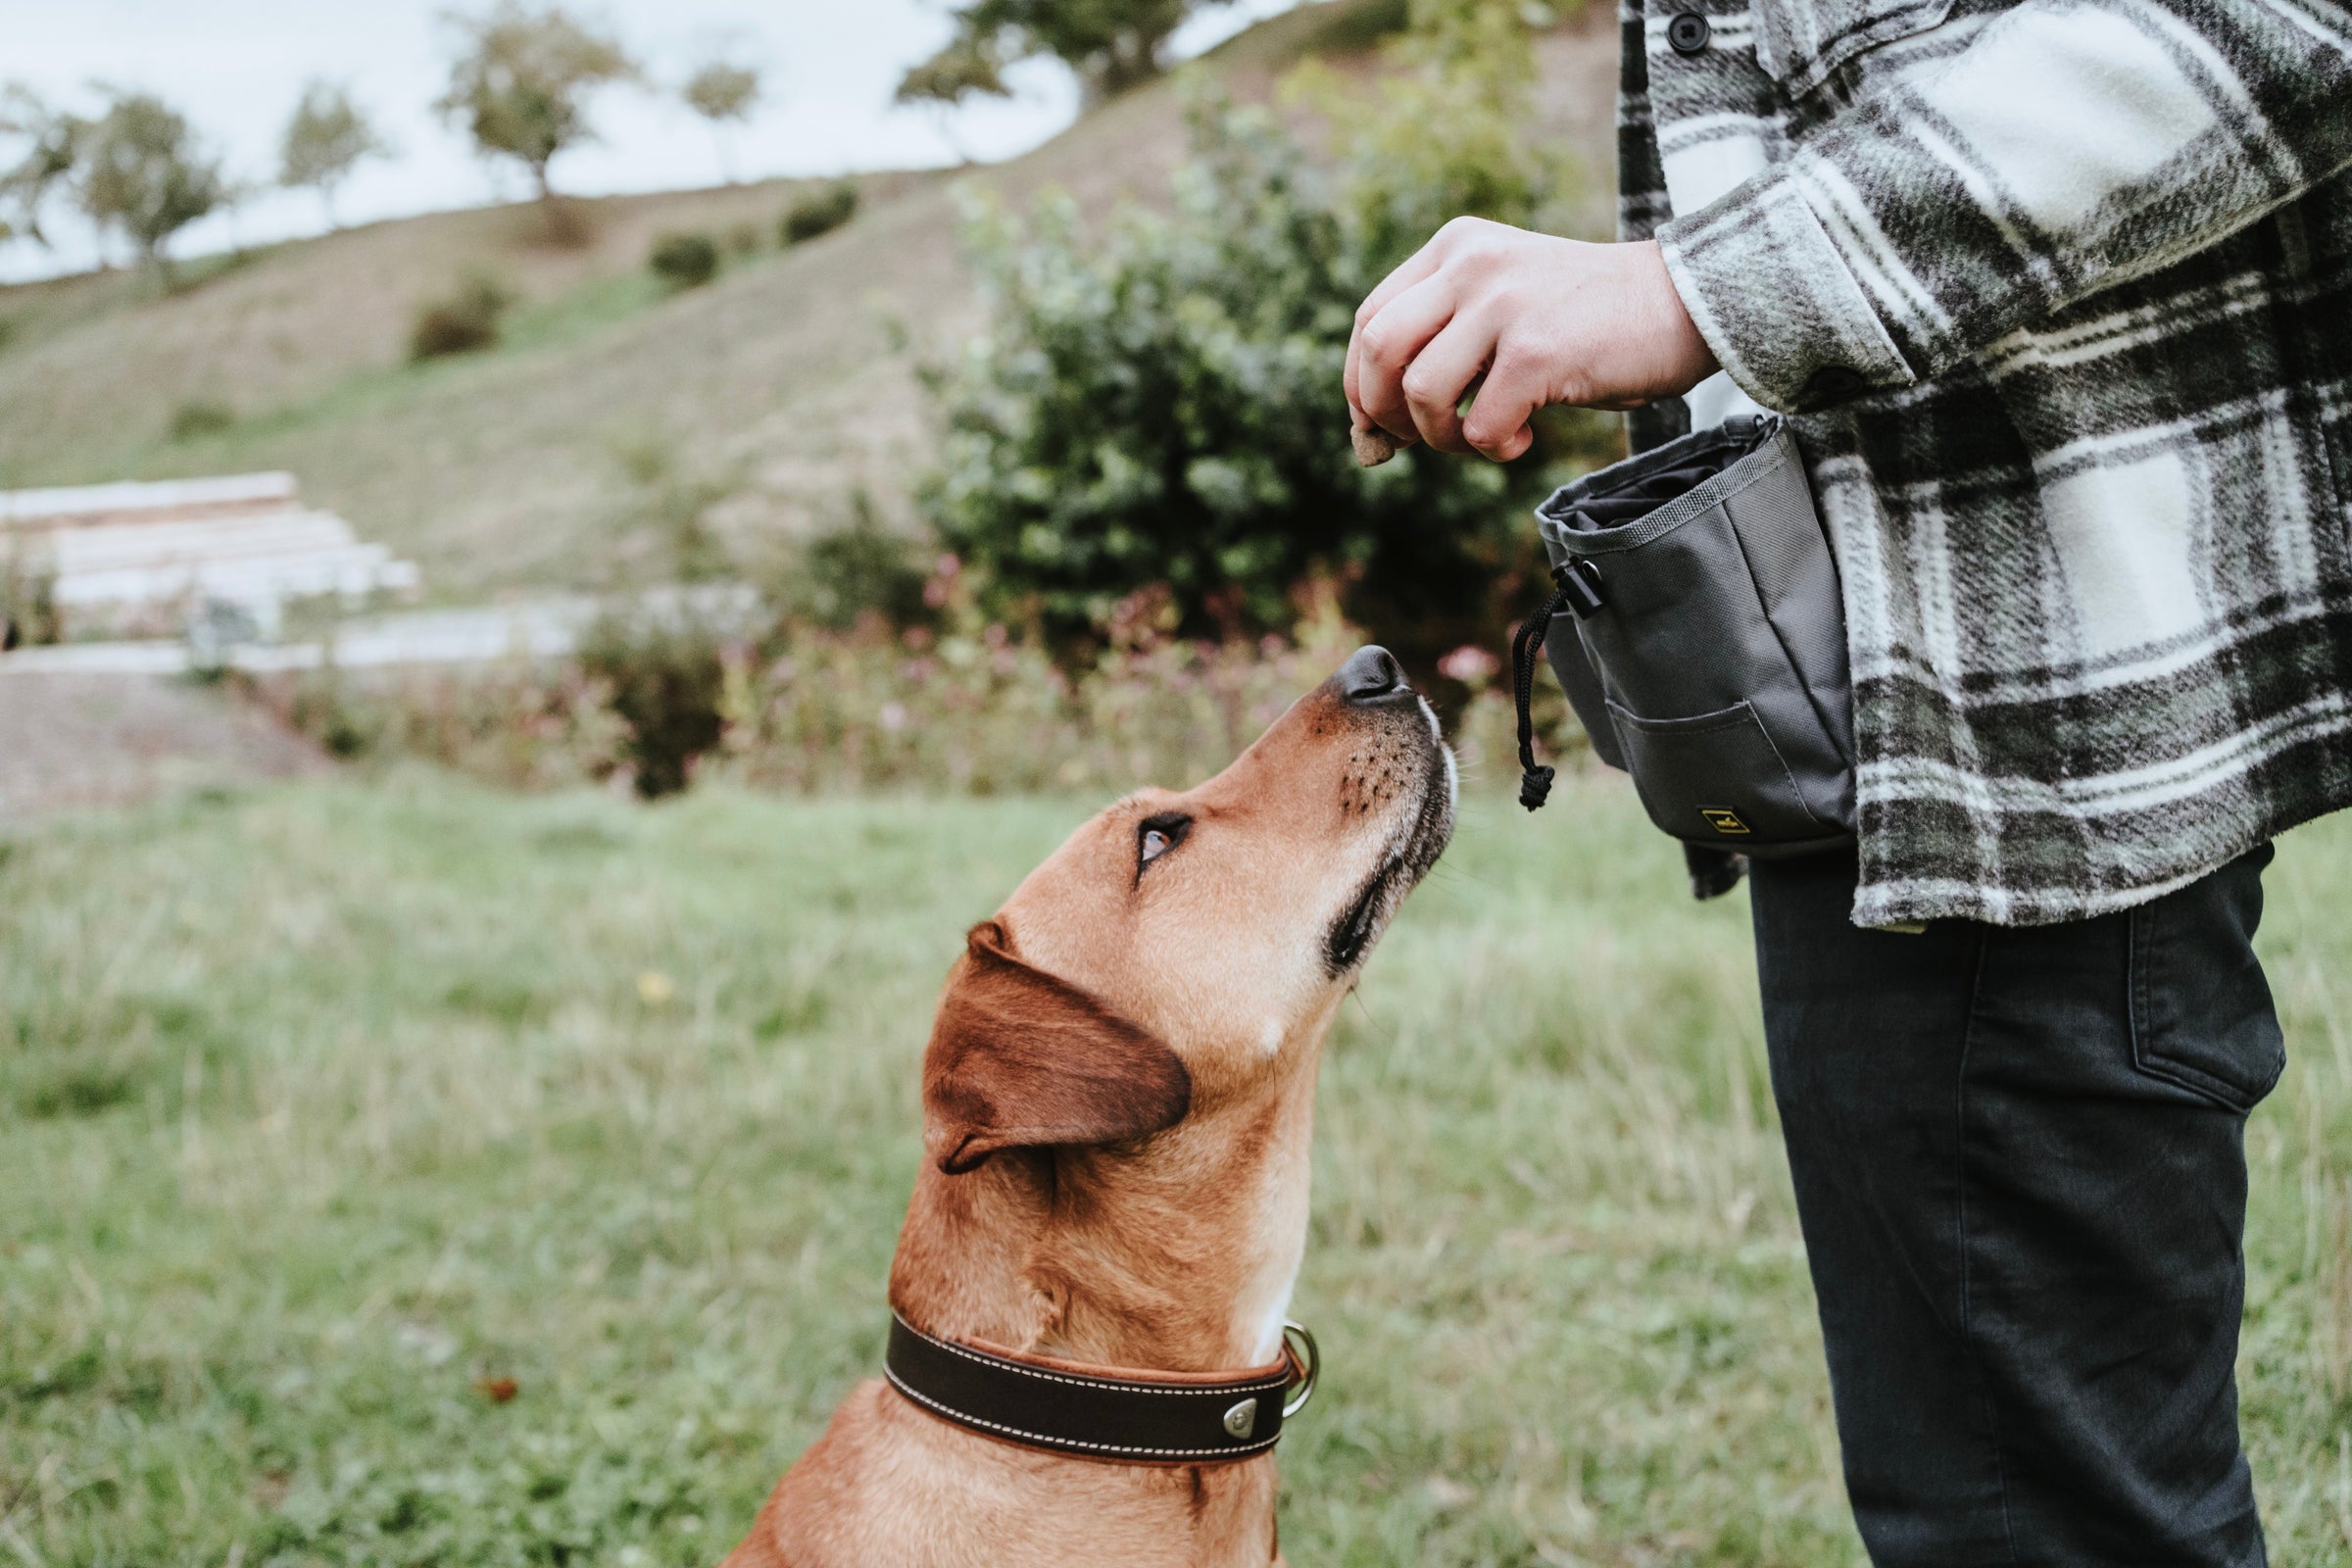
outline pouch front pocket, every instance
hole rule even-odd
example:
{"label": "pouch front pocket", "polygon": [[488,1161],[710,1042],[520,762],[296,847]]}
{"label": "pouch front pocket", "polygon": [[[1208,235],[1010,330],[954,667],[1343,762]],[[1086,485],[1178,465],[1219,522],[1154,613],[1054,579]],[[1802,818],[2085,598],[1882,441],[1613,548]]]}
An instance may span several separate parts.
{"label": "pouch front pocket", "polygon": [[1655,825],[1676,838],[1740,850],[1821,840],[1838,835],[1839,829],[1817,818],[1806,807],[1784,758],[1749,703],[1743,700],[1728,710],[1680,719],[1642,718],[1612,702],[1608,708],[1637,791]]}

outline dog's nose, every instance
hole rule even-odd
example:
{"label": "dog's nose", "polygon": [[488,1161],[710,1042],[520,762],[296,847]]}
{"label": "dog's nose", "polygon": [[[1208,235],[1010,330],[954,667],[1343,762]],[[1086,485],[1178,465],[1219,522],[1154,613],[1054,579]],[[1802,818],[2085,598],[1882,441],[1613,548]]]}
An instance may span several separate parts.
{"label": "dog's nose", "polygon": [[1409,690],[1401,665],[1385,648],[1370,644],[1358,650],[1346,661],[1335,676],[1342,696],[1349,702],[1369,703]]}

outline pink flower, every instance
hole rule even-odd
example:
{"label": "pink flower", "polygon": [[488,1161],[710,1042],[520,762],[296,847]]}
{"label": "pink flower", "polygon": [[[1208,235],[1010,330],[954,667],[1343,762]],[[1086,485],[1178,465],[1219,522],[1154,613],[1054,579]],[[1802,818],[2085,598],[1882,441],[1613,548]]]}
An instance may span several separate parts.
{"label": "pink flower", "polygon": [[1491,678],[1500,670],[1500,662],[1494,655],[1478,645],[1465,644],[1443,656],[1436,664],[1439,673],[1456,681],[1472,684]]}

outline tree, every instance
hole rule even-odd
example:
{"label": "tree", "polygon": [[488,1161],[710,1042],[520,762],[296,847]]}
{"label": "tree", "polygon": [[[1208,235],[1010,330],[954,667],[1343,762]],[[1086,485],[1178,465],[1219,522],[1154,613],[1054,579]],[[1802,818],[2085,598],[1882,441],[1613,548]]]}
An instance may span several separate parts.
{"label": "tree", "polygon": [[956,32],[937,54],[907,71],[897,93],[901,102],[957,102],[968,94],[1008,95],[1001,73],[1008,64],[1045,54],[1059,59],[1078,74],[1086,102],[1094,104],[1160,74],[1164,42],[1193,12],[1208,4],[1229,4],[1232,0],[969,0],[954,9]]}
{"label": "tree", "polygon": [[50,241],[42,225],[43,211],[55,194],[65,189],[77,159],[79,147],[89,128],[87,121],[50,108],[28,88],[13,82],[0,91],[0,137],[19,145],[17,161],[0,170],[0,241],[20,236],[46,247]]}
{"label": "tree", "polygon": [[727,125],[748,121],[756,110],[761,93],[761,75],[757,67],[713,60],[697,69],[681,88],[681,99],[697,114],[710,122],[718,147],[723,177],[730,186],[738,181]]}
{"label": "tree", "polygon": [[169,272],[168,242],[176,231],[223,206],[232,195],[218,159],[207,157],[184,117],[151,94],[111,90],[106,114],[82,125],[74,138],[73,185],[77,206],[101,230],[120,230],[146,263]]}
{"label": "tree", "polygon": [[388,156],[393,150],[341,87],[320,78],[309,82],[281,137],[279,183],[290,188],[313,188],[318,193],[330,226],[338,227],[333,194],[362,159]]}
{"label": "tree", "polygon": [[1010,96],[1003,77],[1004,64],[994,36],[980,36],[961,26],[951,42],[930,58],[908,69],[894,94],[897,102],[951,107],[970,95]]}
{"label": "tree", "polygon": [[542,202],[554,199],[548,165],[565,149],[596,138],[585,110],[588,97],[600,86],[637,78],[639,69],[616,41],[584,25],[560,7],[528,8],[519,0],[504,0],[494,11],[477,18],[452,17],[466,40],[448,86],[434,107],[448,122],[466,130],[485,156],[507,156],[526,166]]}

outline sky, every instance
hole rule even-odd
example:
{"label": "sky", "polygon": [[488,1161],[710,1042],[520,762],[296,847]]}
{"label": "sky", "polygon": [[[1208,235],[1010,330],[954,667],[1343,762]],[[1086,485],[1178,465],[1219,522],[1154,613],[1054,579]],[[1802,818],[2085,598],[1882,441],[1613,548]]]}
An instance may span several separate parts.
{"label": "sky", "polygon": [[[338,216],[347,223],[522,197],[528,189],[518,170],[487,165],[429,109],[446,82],[453,38],[447,0],[0,0],[0,81],[19,81],[64,107],[94,108],[93,81],[154,92],[184,112],[235,178],[261,187],[234,211],[189,226],[172,245],[180,256],[311,233],[325,226],[317,195],[273,189],[277,139],[307,80],[320,76],[345,86],[397,146],[396,158],[363,164],[337,195]],[[563,154],[552,171],[559,190],[590,195],[713,184],[722,177],[720,154],[710,127],[675,101],[675,84],[715,52],[763,67],[767,79],[765,107],[733,136],[735,166],[743,178],[931,166],[1012,156],[1052,136],[1076,115],[1076,83],[1056,64],[1033,61],[1013,74],[1014,99],[977,101],[950,113],[895,107],[890,97],[904,69],[934,51],[951,31],[945,0],[582,0],[574,9],[612,28],[646,67],[659,92],[610,88],[593,110],[603,141]],[[97,258],[92,235],[77,223],[61,219],[50,253],[22,241],[0,246],[0,281],[85,269]],[[1238,0],[1202,11],[1175,39],[1175,55],[1186,58],[1298,0]]]}

